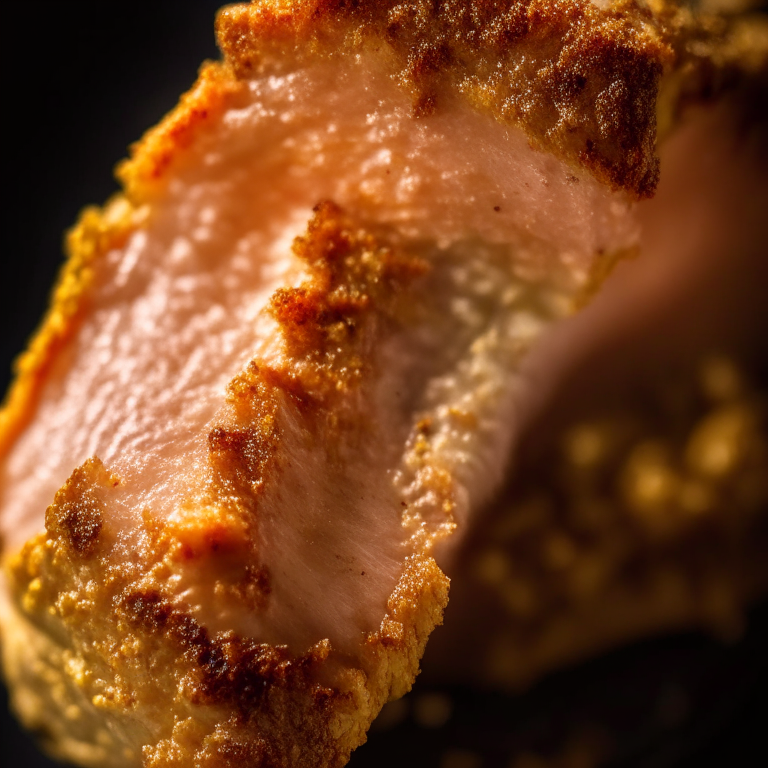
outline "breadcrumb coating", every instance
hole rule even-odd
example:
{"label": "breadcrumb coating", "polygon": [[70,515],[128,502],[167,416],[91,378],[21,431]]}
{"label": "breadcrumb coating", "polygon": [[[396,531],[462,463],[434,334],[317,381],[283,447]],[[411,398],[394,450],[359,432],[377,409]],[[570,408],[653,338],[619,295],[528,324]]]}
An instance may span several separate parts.
{"label": "breadcrumb coating", "polygon": [[386,2],[257,3],[225,9],[220,15],[217,28],[222,49],[241,78],[254,73],[281,50],[304,56],[331,51],[326,40],[335,38],[348,51],[383,45],[398,67],[398,81],[412,94],[414,114],[425,118],[451,99],[464,98],[502,121],[523,127],[535,145],[588,170],[615,189],[626,189],[641,198],[652,194],[658,178],[658,161],[655,155],[655,112],[658,81],[673,59],[672,50],[648,13],[631,1],[603,10],[589,2],[533,0],[502,2],[461,1],[400,3]]}

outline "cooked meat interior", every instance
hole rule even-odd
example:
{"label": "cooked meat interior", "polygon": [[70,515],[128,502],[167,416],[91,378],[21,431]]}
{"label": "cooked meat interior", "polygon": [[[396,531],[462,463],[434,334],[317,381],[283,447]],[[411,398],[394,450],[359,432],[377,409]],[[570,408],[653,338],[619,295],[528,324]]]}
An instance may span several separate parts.
{"label": "cooked meat interior", "polygon": [[[217,26],[225,61],[204,66],[194,88],[118,170],[126,191],[101,210],[87,209],[69,238],[70,257],[41,330],[23,357],[0,419],[0,524],[6,563],[2,602],[3,654],[16,708],[27,725],[45,729],[49,750],[91,766],[342,766],[385,701],[410,689],[428,637],[448,601],[444,570],[469,521],[498,491],[525,407],[522,360],[545,329],[587,301],[615,262],[639,247],[638,202],[652,195],[656,185],[655,122],[659,78],[674,65],[683,27],[673,10],[601,9],[588,3],[469,3],[257,3],[223,10]],[[701,53],[713,72],[721,63]]]}

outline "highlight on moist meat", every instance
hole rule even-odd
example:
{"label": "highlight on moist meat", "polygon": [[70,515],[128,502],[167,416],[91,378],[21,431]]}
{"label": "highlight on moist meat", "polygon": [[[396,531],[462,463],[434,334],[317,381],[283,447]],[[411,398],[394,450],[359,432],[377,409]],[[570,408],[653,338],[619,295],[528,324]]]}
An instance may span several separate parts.
{"label": "highlight on moist meat", "polygon": [[643,250],[643,212],[659,183],[658,130],[673,136],[686,106],[760,71],[760,40],[740,20],[702,19],[677,6],[566,2],[467,3],[259,2],[222,9],[216,25],[223,61],[204,65],[196,85],[117,170],[125,190],[101,209],[87,209],[68,237],[69,257],[40,330],[21,359],[0,420],[0,527],[4,550],[2,621],[4,665],[19,716],[30,728],[45,723],[49,750],[78,764],[98,766],[341,766],[384,703],[410,690],[431,630],[443,620],[452,562],[471,521],[495,498],[535,399],[527,367],[538,351],[549,387],[563,378],[546,332],[591,300],[616,262]]}

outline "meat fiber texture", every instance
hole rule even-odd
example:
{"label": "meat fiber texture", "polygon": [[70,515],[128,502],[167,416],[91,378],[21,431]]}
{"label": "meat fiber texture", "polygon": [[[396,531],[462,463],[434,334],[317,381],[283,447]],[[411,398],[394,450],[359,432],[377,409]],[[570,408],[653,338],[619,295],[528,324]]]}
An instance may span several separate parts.
{"label": "meat fiber texture", "polygon": [[677,15],[664,9],[598,8],[587,3],[367,3],[259,2],[223,10],[217,23],[224,62],[204,65],[196,85],[118,170],[126,190],[101,209],[87,209],[68,239],[70,256],[41,329],[23,357],[0,419],[0,519],[5,569],[1,602],[4,664],[16,708],[25,724],[43,731],[53,754],[91,766],[343,766],[383,704],[410,689],[429,635],[447,605],[447,566],[469,520],[499,489],[527,402],[523,360],[544,330],[586,302],[617,259],[638,250],[637,201],[652,196],[658,177],[654,120],[660,77],[673,69]]}

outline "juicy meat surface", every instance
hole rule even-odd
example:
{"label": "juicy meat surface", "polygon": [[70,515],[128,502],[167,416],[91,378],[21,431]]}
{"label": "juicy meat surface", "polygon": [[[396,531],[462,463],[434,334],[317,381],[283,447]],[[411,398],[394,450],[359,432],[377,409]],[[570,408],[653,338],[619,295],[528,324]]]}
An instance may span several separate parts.
{"label": "juicy meat surface", "polygon": [[[363,364],[381,379],[365,392],[366,406],[358,406],[377,428],[375,441],[351,463],[345,456],[341,477],[322,469],[325,445],[288,448],[289,425],[282,440],[295,470],[282,481],[279,518],[258,513],[264,563],[303,607],[292,632],[273,618],[240,617],[233,628],[277,642],[305,644],[311,636],[338,637],[377,627],[381,606],[396,582],[408,532],[401,522],[401,502],[422,503],[408,487],[406,448],[416,420],[433,419],[454,474],[471,459],[479,466],[463,481],[475,507],[498,481],[514,418],[502,381],[513,373],[518,351],[545,321],[562,314],[585,282],[599,254],[628,250],[638,239],[628,200],[530,147],[524,134],[459,104],[421,123],[412,118],[410,101],[374,63],[319,64],[287,76],[254,79],[188,153],[162,199],[129,214],[138,222],[122,247],[108,250],[95,266],[87,316],[56,359],[42,389],[34,420],[18,440],[3,469],[3,536],[13,549],[41,529],[43,511],[74,468],[95,455],[122,481],[111,497],[110,522],[123,538],[135,536],[144,508],[165,519],[177,516],[196,483],[205,485],[211,432],[228,383],[252,361],[273,368],[296,366],[284,357],[284,324],[270,307],[278,287],[302,285],[309,269],[291,246],[313,220],[320,226],[337,213],[311,212],[320,201],[331,200],[355,221],[341,228],[375,231],[372,253],[351,257],[379,259],[376,248],[403,248],[425,264],[408,290],[419,311],[400,308],[373,323],[393,326],[368,331],[380,343],[363,342]],[[462,430],[441,414],[463,408],[491,441],[478,453],[462,446],[478,429]],[[318,568],[301,543],[279,541],[293,530],[339,560],[338,568]],[[335,616],[353,601],[360,618]],[[354,309],[354,314],[378,314],[378,306]],[[366,510],[364,531],[356,530],[360,509]]]}

